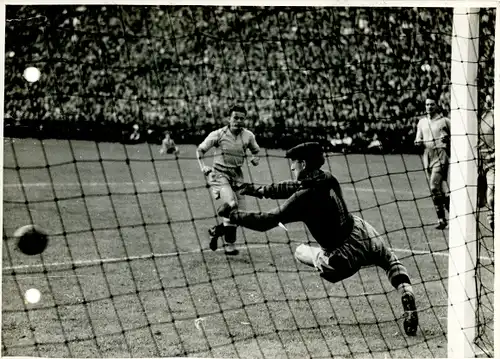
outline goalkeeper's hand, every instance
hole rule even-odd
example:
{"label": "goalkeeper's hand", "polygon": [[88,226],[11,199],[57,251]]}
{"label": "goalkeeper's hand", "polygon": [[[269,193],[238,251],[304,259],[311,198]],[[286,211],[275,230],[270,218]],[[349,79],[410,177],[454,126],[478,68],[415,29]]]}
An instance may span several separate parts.
{"label": "goalkeeper's hand", "polygon": [[263,188],[261,187],[256,187],[252,184],[247,183],[243,183],[239,185],[237,189],[241,195],[247,195],[255,197],[262,199],[264,196]]}

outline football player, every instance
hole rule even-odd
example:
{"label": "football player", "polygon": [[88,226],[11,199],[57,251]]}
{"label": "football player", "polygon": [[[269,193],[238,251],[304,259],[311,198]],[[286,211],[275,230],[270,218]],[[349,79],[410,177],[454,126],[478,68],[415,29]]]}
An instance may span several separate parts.
{"label": "football player", "polygon": [[[244,208],[244,198],[237,189],[239,184],[243,182],[242,166],[246,157],[246,151],[250,150],[252,154],[251,163],[256,167],[259,163],[258,155],[260,148],[253,133],[244,127],[244,121],[247,113],[245,108],[241,106],[233,106],[230,111],[228,125],[211,132],[198,147],[196,153],[200,168],[204,175],[207,176],[215,199],[220,199],[225,203]],[[216,251],[218,238],[223,236],[225,243],[225,253],[230,255],[239,254],[234,244],[236,240],[236,225],[223,218],[222,223],[209,229],[210,241],[210,248]],[[212,148],[216,148],[212,167],[206,165],[203,160],[204,156]]]}
{"label": "football player", "polygon": [[258,231],[266,231],[290,222],[304,222],[319,247],[302,244],[295,249],[295,259],[317,269],[323,278],[333,283],[349,278],[365,266],[379,266],[385,271],[391,284],[400,292],[404,311],[404,328],[407,335],[416,335],[418,324],[418,317],[413,290],[407,269],[390,249],[382,237],[368,222],[350,213],[345,203],[339,182],[331,173],[320,170],[325,161],[321,145],[314,142],[306,142],[287,151],[286,157],[291,160],[291,169],[297,179],[259,187],[251,184],[242,185],[242,193],[262,198],[287,199],[283,204],[268,212],[246,212],[225,203],[218,210],[219,215],[229,219],[231,223]]}
{"label": "football player", "polygon": [[447,225],[445,210],[449,210],[449,200],[447,182],[449,164],[450,142],[450,122],[449,118],[443,116],[439,111],[437,99],[432,97],[427,97],[425,104],[427,114],[418,121],[416,137],[414,142],[416,146],[424,146],[424,151],[422,159],[432,198],[436,211],[438,219],[437,229],[444,229]]}

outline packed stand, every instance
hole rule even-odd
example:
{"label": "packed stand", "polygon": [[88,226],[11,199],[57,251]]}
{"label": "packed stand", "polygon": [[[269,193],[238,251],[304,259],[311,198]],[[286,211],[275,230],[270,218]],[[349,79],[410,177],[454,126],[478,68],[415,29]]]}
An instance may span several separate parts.
{"label": "packed stand", "polygon": [[[257,133],[261,146],[287,148],[302,140],[319,140],[331,149],[346,152],[414,152],[413,140],[418,116],[422,115],[425,97],[430,90],[440,93],[443,110],[449,110],[451,54],[452,9],[402,8],[291,8],[193,7],[75,6],[7,6],[5,106],[5,135],[18,137],[73,138],[100,141],[159,142],[164,130],[170,130],[177,143],[196,143],[224,121],[227,109],[236,102],[245,104],[249,112],[248,127]],[[483,11],[481,18],[481,83],[486,90],[481,92],[482,99],[493,96],[494,10]],[[38,67],[43,75],[40,81],[28,84],[22,77],[23,69],[29,65]]]}

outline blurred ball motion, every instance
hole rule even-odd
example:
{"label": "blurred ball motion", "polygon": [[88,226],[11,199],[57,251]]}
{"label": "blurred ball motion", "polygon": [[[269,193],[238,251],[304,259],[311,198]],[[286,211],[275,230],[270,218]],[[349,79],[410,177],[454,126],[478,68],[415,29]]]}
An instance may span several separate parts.
{"label": "blurred ball motion", "polygon": [[45,249],[48,243],[48,237],[46,233],[38,226],[34,225],[28,225],[21,227],[15,231],[14,236],[17,242],[17,245],[21,252],[27,255],[34,255],[41,254]]}

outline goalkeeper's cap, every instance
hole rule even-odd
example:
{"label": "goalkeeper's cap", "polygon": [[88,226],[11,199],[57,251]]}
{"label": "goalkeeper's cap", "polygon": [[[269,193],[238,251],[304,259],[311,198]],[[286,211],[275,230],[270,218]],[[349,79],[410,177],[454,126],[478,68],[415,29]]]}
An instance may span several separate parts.
{"label": "goalkeeper's cap", "polygon": [[293,160],[300,160],[305,161],[307,165],[314,167],[319,168],[323,165],[325,160],[324,158],[322,146],[317,142],[305,142],[294,147],[290,149],[286,152],[286,158]]}

